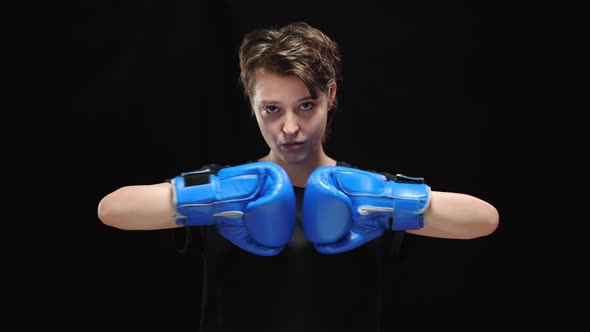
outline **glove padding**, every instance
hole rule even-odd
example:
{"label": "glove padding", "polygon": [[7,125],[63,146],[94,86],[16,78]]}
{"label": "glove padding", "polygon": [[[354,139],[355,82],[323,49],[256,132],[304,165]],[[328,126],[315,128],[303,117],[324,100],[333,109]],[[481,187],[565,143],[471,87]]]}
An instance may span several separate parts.
{"label": "glove padding", "polygon": [[[424,213],[430,203],[430,187],[425,184],[422,178],[413,178],[397,174],[394,180],[389,180],[382,174],[341,166],[324,166],[317,169],[310,175],[305,191],[303,207],[303,227],[306,238],[313,243],[319,253],[334,254],[354,249],[373,239],[381,236],[387,230],[407,230],[423,228],[424,223]],[[394,220],[390,227],[390,219]]]}
{"label": "glove padding", "polygon": [[220,234],[239,247],[256,255],[271,256],[279,254],[292,236],[296,220],[296,202],[293,187],[286,172],[277,164],[270,162],[255,162],[248,164],[224,168],[214,175],[208,170],[183,173],[172,180],[174,202],[177,212],[176,223],[189,226],[217,225]]}

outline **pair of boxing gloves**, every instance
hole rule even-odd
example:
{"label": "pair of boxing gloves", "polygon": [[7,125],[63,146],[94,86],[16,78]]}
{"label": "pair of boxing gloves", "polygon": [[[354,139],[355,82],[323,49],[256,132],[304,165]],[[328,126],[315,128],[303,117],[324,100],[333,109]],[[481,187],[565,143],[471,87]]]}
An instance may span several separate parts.
{"label": "pair of boxing gloves", "polygon": [[[222,236],[244,250],[257,255],[272,256],[279,254],[291,239],[296,223],[296,200],[294,190],[287,174],[279,165],[271,162],[254,162],[237,166],[223,168],[215,175],[206,170],[183,173],[172,180],[173,199],[177,212],[175,223],[190,226],[215,225]],[[335,254],[351,250],[382,235],[386,230],[407,230],[423,228],[424,222],[424,213],[430,203],[430,189],[422,179],[398,175],[391,181],[381,174],[343,166],[325,166],[317,168],[310,176],[305,189],[302,211],[302,224],[306,239],[314,244],[317,251],[324,254]]]}

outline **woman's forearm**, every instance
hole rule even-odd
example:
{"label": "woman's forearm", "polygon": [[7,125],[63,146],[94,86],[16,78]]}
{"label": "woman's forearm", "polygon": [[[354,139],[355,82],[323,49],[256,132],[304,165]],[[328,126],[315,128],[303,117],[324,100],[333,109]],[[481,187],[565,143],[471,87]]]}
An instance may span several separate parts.
{"label": "woman's forearm", "polygon": [[476,197],[464,194],[447,192],[433,191],[429,207],[425,213],[424,227],[417,230],[406,231],[409,233],[420,235],[443,238],[460,239],[470,239],[488,235],[494,232],[498,226],[499,222],[499,215],[497,209],[490,204]]}
{"label": "woman's forearm", "polygon": [[105,224],[117,228],[128,230],[146,230],[161,229],[179,227],[174,221],[176,210],[173,204],[172,195],[172,186],[168,183],[162,183],[151,185],[139,185],[123,187],[105,196],[100,202],[98,206],[98,217]]}

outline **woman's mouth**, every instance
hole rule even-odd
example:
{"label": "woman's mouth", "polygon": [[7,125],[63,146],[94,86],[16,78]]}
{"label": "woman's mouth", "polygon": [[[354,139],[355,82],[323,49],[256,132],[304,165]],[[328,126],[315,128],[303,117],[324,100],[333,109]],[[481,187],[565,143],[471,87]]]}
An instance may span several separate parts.
{"label": "woman's mouth", "polygon": [[303,144],[302,142],[289,142],[291,143],[287,143],[281,144],[281,146],[284,150],[289,151],[294,151],[300,148]]}

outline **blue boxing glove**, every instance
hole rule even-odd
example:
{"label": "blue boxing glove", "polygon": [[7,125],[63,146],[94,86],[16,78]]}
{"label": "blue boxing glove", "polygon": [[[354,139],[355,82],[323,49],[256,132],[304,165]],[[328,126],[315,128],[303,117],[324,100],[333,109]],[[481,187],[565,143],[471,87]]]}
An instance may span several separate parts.
{"label": "blue boxing glove", "polygon": [[[303,227],[306,238],[315,245],[319,253],[334,254],[354,249],[373,239],[381,236],[387,230],[409,230],[422,228],[424,224],[424,213],[430,202],[430,187],[424,183],[423,179],[397,175],[394,180],[389,180],[382,174],[341,166],[323,166],[315,170],[310,176],[305,190],[303,208]],[[390,226],[390,218],[394,222]]]}
{"label": "blue boxing glove", "polygon": [[223,168],[215,176],[208,170],[183,173],[172,180],[173,198],[177,210],[176,223],[191,226],[216,225],[220,234],[239,247],[254,254],[264,256],[273,256],[279,254],[292,236],[296,220],[296,202],[293,187],[286,173],[279,165],[269,162],[256,162],[238,166]]}

